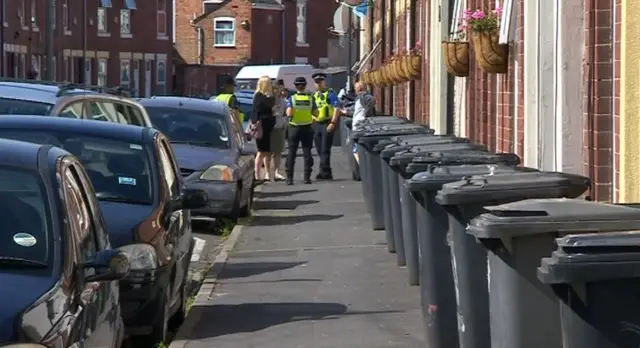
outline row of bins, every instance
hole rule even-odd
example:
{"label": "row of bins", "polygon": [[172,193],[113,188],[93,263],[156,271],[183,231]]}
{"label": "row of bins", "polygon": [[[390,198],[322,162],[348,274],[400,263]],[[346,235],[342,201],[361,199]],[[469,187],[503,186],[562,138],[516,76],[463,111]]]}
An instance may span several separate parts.
{"label": "row of bins", "polygon": [[452,135],[437,135],[427,126],[413,124],[402,118],[389,116],[369,118],[355,130],[346,129],[349,145],[344,154],[352,158],[355,150],[360,161],[354,161],[374,230],[384,230],[388,252],[395,254],[399,266],[406,266],[408,284],[419,286],[426,341],[425,348],[528,348],[551,347],[578,348],[637,348],[640,344],[640,223],[640,205],[608,204],[589,201],[583,198],[590,187],[590,180],[584,176],[558,172],[547,172],[520,166],[520,158],[515,154],[489,152],[485,146]]}

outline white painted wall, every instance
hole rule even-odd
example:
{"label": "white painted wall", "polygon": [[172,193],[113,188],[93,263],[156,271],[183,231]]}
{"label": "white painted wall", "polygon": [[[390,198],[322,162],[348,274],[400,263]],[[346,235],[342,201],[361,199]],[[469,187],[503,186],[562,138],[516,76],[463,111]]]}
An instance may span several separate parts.
{"label": "white painted wall", "polygon": [[442,134],[446,133],[446,116],[447,110],[446,103],[447,87],[446,89],[447,74],[444,65],[444,58],[441,49],[441,41],[448,37],[448,23],[444,19],[448,18],[449,1],[454,0],[434,0],[430,2],[431,6],[430,32],[431,36],[429,44],[430,62],[430,69],[429,73],[430,79],[430,127],[435,130],[435,134]]}

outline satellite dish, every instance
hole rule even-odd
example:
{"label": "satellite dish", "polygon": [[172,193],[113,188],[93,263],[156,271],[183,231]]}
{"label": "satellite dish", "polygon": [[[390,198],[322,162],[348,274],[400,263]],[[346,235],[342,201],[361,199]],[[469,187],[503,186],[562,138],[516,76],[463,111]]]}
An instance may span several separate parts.
{"label": "satellite dish", "polygon": [[349,21],[351,17],[351,13],[352,9],[348,6],[341,2],[339,6],[334,13],[333,20],[333,24],[330,28],[331,33],[335,35],[341,36],[345,36],[349,29]]}

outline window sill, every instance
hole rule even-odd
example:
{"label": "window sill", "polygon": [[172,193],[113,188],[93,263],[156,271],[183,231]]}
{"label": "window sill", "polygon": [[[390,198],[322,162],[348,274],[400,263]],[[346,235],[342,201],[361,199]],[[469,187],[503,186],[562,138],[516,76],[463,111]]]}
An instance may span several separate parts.
{"label": "window sill", "polygon": [[9,25],[8,22],[3,22],[3,26],[6,27],[10,26]]}
{"label": "window sill", "polygon": [[304,43],[296,42],[296,47],[299,47],[306,48],[310,46],[308,43]]}
{"label": "window sill", "polygon": [[234,48],[237,46],[234,44],[214,44],[213,47],[216,48]]}
{"label": "window sill", "polygon": [[159,34],[157,37],[158,40],[169,40],[169,37],[167,35]]}
{"label": "window sill", "polygon": [[65,29],[64,31],[64,35],[70,36],[72,35],[72,31],[71,30]]}
{"label": "window sill", "polygon": [[97,35],[99,37],[111,37],[110,33],[108,32],[98,32]]}
{"label": "window sill", "polygon": [[40,31],[39,27],[34,27],[30,30],[33,32],[38,32]]}
{"label": "window sill", "polygon": [[23,25],[21,26],[23,31],[29,31],[29,27],[25,25]]}
{"label": "window sill", "polygon": [[133,37],[134,36],[130,33],[121,33],[120,36],[121,38],[126,39],[132,39]]}

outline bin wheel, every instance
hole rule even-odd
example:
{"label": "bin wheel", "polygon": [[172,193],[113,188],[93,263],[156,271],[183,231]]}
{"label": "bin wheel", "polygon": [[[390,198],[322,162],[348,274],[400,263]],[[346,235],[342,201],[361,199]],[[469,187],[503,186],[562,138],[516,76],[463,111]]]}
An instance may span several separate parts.
{"label": "bin wheel", "polygon": [[353,172],[352,173],[352,180],[356,181],[360,181],[361,179],[360,177],[357,173]]}

